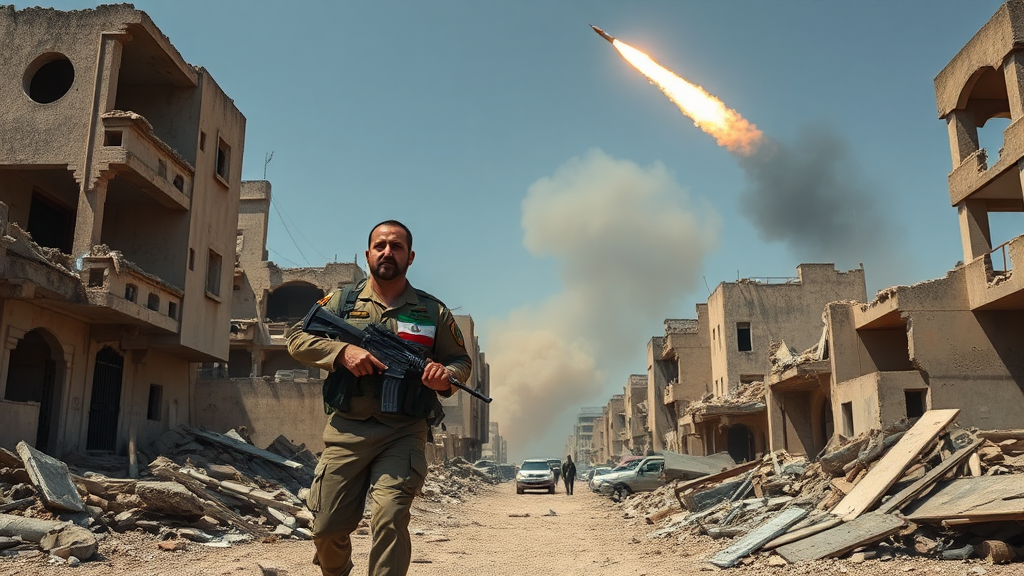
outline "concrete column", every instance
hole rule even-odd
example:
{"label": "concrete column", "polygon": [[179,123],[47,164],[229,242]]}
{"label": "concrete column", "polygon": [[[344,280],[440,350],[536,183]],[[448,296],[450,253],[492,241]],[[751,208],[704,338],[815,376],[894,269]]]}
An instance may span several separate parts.
{"label": "concrete column", "polygon": [[99,179],[92,189],[84,190],[80,193],[75,228],[75,233],[72,256],[79,257],[88,254],[93,246],[101,243],[103,218],[107,188],[107,183],[106,179]]}
{"label": "concrete column", "polygon": [[1016,121],[1024,117],[1024,52],[1012,52],[1006,59],[1003,66],[1004,77],[1009,104],[1011,121]]}
{"label": "concrete column", "polygon": [[766,395],[769,450],[773,451],[778,450],[788,450],[784,431],[786,424],[781,395],[769,390]]}
{"label": "concrete column", "polygon": [[953,110],[946,118],[949,137],[953,169],[959,167],[967,157],[978,151],[980,147],[977,128],[974,120],[973,113],[963,110]]}
{"label": "concrete column", "polygon": [[95,146],[103,142],[103,125],[100,116],[114,108],[124,39],[121,34],[106,33],[102,35],[97,57],[97,68],[93,91],[93,107],[91,114],[89,138],[86,147],[81,172],[75,175],[79,178],[80,194],[76,222],[75,235],[72,255],[78,257],[88,253],[93,245],[100,244],[103,218],[103,207],[105,203],[107,184],[106,179],[101,177],[94,163]]}
{"label": "concrete column", "polygon": [[964,262],[968,263],[992,250],[988,216],[987,202],[983,200],[966,200],[957,205],[959,218],[964,256]]}

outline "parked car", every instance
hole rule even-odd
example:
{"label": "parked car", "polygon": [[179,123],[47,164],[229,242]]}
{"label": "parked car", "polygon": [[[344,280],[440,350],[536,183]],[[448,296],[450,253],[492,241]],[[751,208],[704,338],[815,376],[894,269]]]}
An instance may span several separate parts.
{"label": "parked car", "polygon": [[635,458],[622,465],[616,467],[604,475],[594,477],[592,490],[606,494],[610,494],[611,486],[616,479],[624,475],[632,473],[635,468],[639,465],[643,458]]}
{"label": "parked car", "polygon": [[599,482],[601,477],[612,471],[612,467],[600,466],[602,467],[597,467],[591,470],[590,478],[587,479],[588,483],[588,486],[592,491],[597,492],[597,482]]}
{"label": "parked car", "polygon": [[555,491],[556,482],[554,474],[547,459],[527,459],[522,464],[515,477],[517,494],[522,494],[527,490],[545,489],[552,495]]}
{"label": "parked car", "polygon": [[643,492],[652,491],[665,484],[663,473],[665,465],[665,460],[663,456],[649,456],[640,461],[634,469],[620,474],[602,485],[602,494],[607,489],[613,500],[619,501],[636,492]]}
{"label": "parked car", "polygon": [[547,462],[553,472],[554,476],[554,480],[557,485],[561,472],[562,463],[560,459],[556,458],[548,458]]}

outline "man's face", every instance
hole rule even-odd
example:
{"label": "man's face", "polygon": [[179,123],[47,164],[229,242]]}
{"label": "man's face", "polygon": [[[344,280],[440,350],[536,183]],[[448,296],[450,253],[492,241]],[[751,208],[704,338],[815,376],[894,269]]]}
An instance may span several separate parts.
{"label": "man's face", "polygon": [[400,227],[388,225],[382,225],[375,229],[371,235],[370,247],[366,252],[366,257],[371,275],[378,280],[388,281],[404,277],[408,267],[413,261],[415,253],[409,250],[406,232]]}

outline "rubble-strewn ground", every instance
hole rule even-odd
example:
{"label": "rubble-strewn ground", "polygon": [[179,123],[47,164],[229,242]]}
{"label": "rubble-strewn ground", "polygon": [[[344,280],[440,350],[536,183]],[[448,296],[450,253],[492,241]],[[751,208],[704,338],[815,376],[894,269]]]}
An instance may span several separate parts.
{"label": "rubble-strewn ground", "polygon": [[[530,493],[516,496],[513,484],[479,485],[465,502],[418,500],[413,517],[414,562],[409,574],[425,576],[586,575],[644,575],[649,576],[703,574],[720,570],[702,561],[728,544],[729,540],[687,535],[679,539],[648,538],[652,526],[623,518],[623,506],[590,492],[584,486],[573,496]],[[75,567],[49,565],[44,553],[0,560],[0,576],[25,575],[73,575],[134,576],[185,575],[252,575],[277,574],[316,576],[320,572],[310,564],[313,544],[303,541],[242,544],[220,549],[189,542],[182,551],[161,552],[155,537],[138,531],[113,535],[100,542],[100,558]],[[887,561],[870,560],[856,565],[848,560],[827,560],[796,566],[769,567],[767,557],[755,557],[750,563],[730,569],[735,574],[915,575],[1020,576],[1021,563],[998,566],[978,561],[940,561],[897,557]],[[365,575],[369,535],[354,536],[356,568],[352,576]]]}

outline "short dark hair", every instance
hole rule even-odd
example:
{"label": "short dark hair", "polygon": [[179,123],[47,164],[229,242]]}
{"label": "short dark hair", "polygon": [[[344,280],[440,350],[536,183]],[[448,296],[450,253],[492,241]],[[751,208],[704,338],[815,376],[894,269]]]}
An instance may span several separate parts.
{"label": "short dark hair", "polygon": [[368,237],[368,248],[372,246],[372,236],[374,231],[380,227],[385,225],[399,227],[404,230],[407,236],[407,241],[408,245],[407,248],[411,250],[413,241],[413,237],[409,228],[402,223],[396,220],[386,220],[375,225],[371,230]]}

